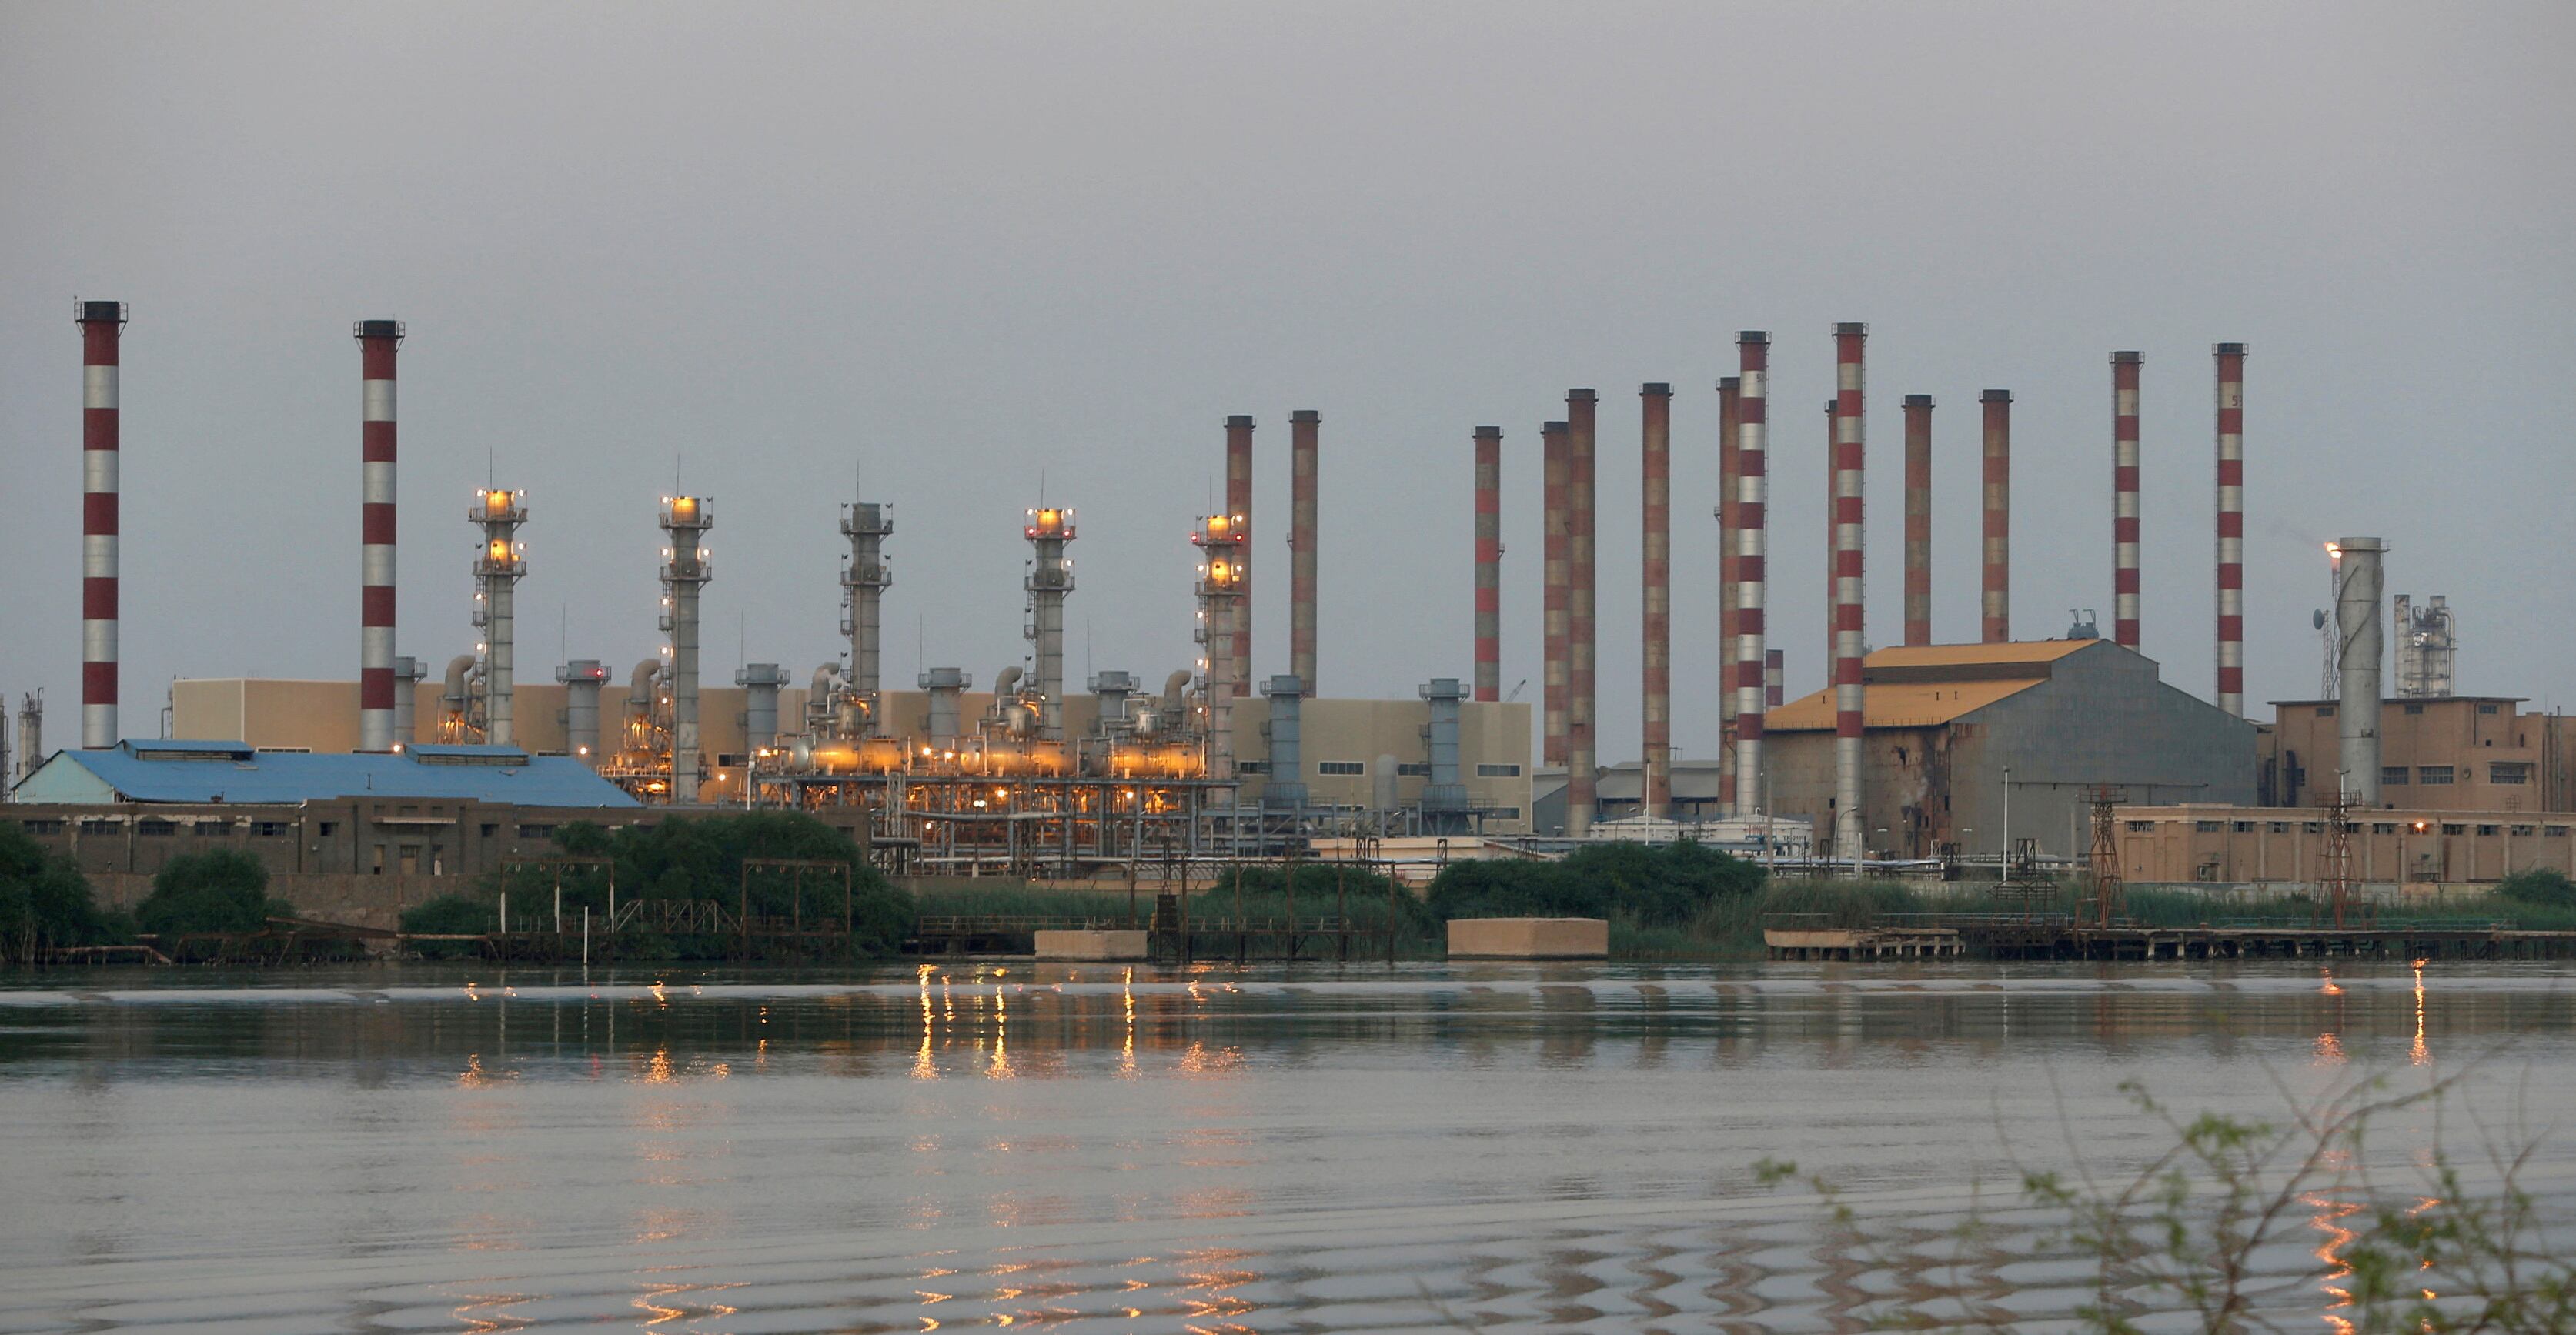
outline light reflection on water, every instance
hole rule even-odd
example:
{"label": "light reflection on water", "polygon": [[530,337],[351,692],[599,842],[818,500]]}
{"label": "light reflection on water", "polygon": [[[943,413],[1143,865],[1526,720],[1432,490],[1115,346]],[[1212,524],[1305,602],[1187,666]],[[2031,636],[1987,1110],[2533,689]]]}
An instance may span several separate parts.
{"label": "light reflection on water", "polygon": [[[237,1324],[241,1329],[502,1328],[605,1320],[657,1330],[914,1330],[1037,1324],[1049,1330],[1520,1327],[1628,1330],[1659,1321],[1820,1330],[1937,1269],[1969,1183],[2080,1148],[2103,1170],[2142,1164],[2164,1145],[2114,1086],[2135,1076],[2175,1108],[2278,1117],[2275,1077],[2306,1090],[2375,1070],[2426,1077],[2503,1045],[2496,1078],[2538,1108],[2576,1098],[2567,971],[2457,967],[2079,969],[1958,965],[1879,969],[1470,967],[1134,970],[964,963],[840,980],[786,974],[368,971],[290,976],[114,975],[0,991],[0,1198],[45,1205],[0,1214],[0,1330]],[[2083,1299],[2086,1276],[2004,1215],[1995,1248],[1968,1268],[2009,1311],[2048,1312]],[[1819,1230],[1819,1204],[1753,1189],[1748,1167],[1761,1156],[1795,1159],[1902,1226],[1899,1256],[1868,1255]],[[2318,1303],[2306,1320],[2334,1324],[2349,1194],[2309,1197]],[[2552,1142],[2536,1180],[2554,1211],[2576,1205],[2576,1152]],[[2430,1117],[2373,1139],[2400,1167],[2423,1162]]]}

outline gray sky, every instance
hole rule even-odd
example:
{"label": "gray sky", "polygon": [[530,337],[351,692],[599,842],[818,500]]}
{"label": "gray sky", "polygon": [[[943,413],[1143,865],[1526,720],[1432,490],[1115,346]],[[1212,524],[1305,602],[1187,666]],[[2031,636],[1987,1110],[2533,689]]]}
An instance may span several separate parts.
{"label": "gray sky", "polygon": [[802,675],[839,652],[836,515],[857,466],[896,515],[887,676],[907,685],[919,658],[989,675],[1023,656],[1020,513],[1044,494],[1081,510],[1069,664],[1160,675],[1191,658],[1188,530],[1219,468],[1223,416],[1259,417],[1257,673],[1286,670],[1287,415],[1324,415],[1321,650],[1326,695],[1406,694],[1431,675],[1470,675],[1470,428],[1506,429],[1505,686],[1538,675],[1538,429],[1572,385],[1601,390],[1603,756],[1637,753],[1637,384],[1676,384],[1676,738],[1687,758],[1715,752],[1714,378],[1733,372],[1736,329],[1774,331],[1774,634],[1797,692],[1821,679],[1824,423],[1834,320],[1870,322],[1870,632],[1883,645],[1900,631],[1900,395],[1936,395],[1936,630],[1974,638],[1977,391],[2015,391],[2016,630],[2059,635],[2073,606],[2109,614],[2109,350],[2144,350],[2145,649],[2183,689],[2211,690],[2211,343],[2248,342],[2249,696],[2313,693],[2326,537],[2385,535],[2391,592],[2449,593],[2462,618],[2462,688],[2569,703],[2576,273],[2576,9],[2565,5],[991,6],[0,6],[0,401],[1,689],[47,688],[58,745],[77,739],[79,380],[72,297],[123,299],[125,730],[148,735],[172,675],[355,675],[359,480],[356,318],[403,318],[401,650],[435,663],[471,645],[469,492],[487,473],[532,492],[521,673],[546,676],[566,620],[571,654],[629,664],[657,645],[654,506],[674,476],[717,499],[708,676],[730,681],[737,641]]}

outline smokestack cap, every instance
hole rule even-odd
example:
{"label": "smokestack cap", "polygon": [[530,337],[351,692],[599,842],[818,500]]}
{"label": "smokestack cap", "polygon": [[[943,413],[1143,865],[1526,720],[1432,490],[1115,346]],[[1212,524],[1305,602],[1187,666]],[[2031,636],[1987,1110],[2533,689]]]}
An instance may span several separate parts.
{"label": "smokestack cap", "polygon": [[1988,403],[2009,403],[2013,401],[2010,391],[2003,389],[1986,389],[1981,394],[1981,401]]}
{"label": "smokestack cap", "polygon": [[1242,427],[1249,428],[1254,425],[1254,418],[1249,415],[1229,415],[1224,422],[1227,427]]}
{"label": "smokestack cap", "polygon": [[1666,382],[1647,382],[1641,386],[1641,396],[1654,397],[1668,397],[1672,394],[1670,384]]}
{"label": "smokestack cap", "polygon": [[1768,331],[1753,330],[1739,331],[1738,344],[1762,344],[1767,345],[1770,340]]}
{"label": "smokestack cap", "polygon": [[2214,354],[2220,356],[2243,356],[2246,352],[2246,345],[2242,343],[2219,343],[2214,346]]}
{"label": "smokestack cap", "polygon": [[1570,423],[1563,421],[1549,421],[1542,424],[1542,434],[1567,434],[1570,430]]}
{"label": "smokestack cap", "polygon": [[1844,335],[1867,336],[1867,324],[1862,322],[1844,322],[1836,324],[1834,332],[1839,336]]}
{"label": "smokestack cap", "polygon": [[1928,408],[1934,406],[1934,397],[1927,394],[1912,394],[1904,397],[1903,402],[1904,407],[1921,407]]}
{"label": "smokestack cap", "polygon": [[125,303],[114,301],[83,301],[78,303],[79,312],[75,319],[80,323],[101,322],[115,322],[121,324],[127,320]]}
{"label": "smokestack cap", "polygon": [[1722,391],[1740,390],[1741,376],[1724,376],[1718,382],[1718,389]]}
{"label": "smokestack cap", "polygon": [[1502,430],[1499,426],[1491,425],[1483,425],[1475,428],[1473,432],[1474,437],[1480,439],[1490,438],[1495,439],[1501,438],[1503,434]]}
{"label": "smokestack cap", "polygon": [[1594,390],[1589,388],[1574,388],[1568,390],[1566,397],[1569,402],[1588,402],[1597,400],[1597,396]]}
{"label": "smokestack cap", "polygon": [[1308,423],[1320,423],[1320,411],[1311,410],[1292,410],[1291,422]]}
{"label": "smokestack cap", "polygon": [[2136,365],[2142,363],[2142,354],[2137,351],[2116,351],[2111,354],[2111,362],[2116,365]]}

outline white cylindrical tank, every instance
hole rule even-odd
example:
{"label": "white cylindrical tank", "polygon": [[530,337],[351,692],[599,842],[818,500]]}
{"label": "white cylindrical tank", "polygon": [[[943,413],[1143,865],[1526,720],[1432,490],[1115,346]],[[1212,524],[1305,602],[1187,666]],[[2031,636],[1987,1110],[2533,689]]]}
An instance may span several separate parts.
{"label": "white cylindrical tank", "polygon": [[2377,807],[2381,801],[2380,719],[2382,698],[2381,677],[2384,648],[2381,615],[2384,541],[2373,537],[2347,537],[2339,543],[2342,558],[2338,572],[2336,615],[2339,648],[2338,737],[2342,788],[2358,806]]}

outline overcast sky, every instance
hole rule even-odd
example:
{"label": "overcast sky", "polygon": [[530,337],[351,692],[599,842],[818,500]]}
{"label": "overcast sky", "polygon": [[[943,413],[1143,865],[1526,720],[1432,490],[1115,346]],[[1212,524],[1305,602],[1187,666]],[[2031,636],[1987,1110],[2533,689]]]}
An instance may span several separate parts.
{"label": "overcast sky", "polygon": [[1256,673],[1286,671],[1288,413],[1323,414],[1321,684],[1325,695],[1392,695],[1471,670],[1471,428],[1505,428],[1505,687],[1539,676],[1538,428],[1574,385],[1600,390],[1602,756],[1633,759],[1638,711],[1637,385],[1674,383],[1676,738],[1686,759],[1715,753],[1715,378],[1733,372],[1735,330],[1773,331],[1773,628],[1795,693],[1819,684],[1824,633],[1824,421],[1835,320],[1869,322],[1869,629],[1885,645],[1900,632],[1901,395],[1936,395],[1935,619],[1942,640],[1975,638],[1978,391],[2015,393],[2015,631],[2055,637],[2076,607],[2110,618],[2110,350],[2144,351],[2144,649],[2183,690],[2212,691],[2212,342],[2248,342],[2248,696],[2314,694],[2327,537],[2387,537],[2389,591],[2449,594],[2462,622],[2462,689],[2576,704],[2576,539],[2576,6],[2538,5],[1832,5],[112,6],[0,3],[0,689],[46,688],[55,746],[77,741],[80,383],[73,296],[131,303],[123,349],[124,729],[150,735],[172,676],[354,677],[358,644],[358,318],[402,319],[400,650],[436,665],[471,645],[469,490],[489,476],[531,492],[520,673],[544,679],[562,652],[626,665],[656,649],[656,503],[674,482],[716,498],[706,657],[711,682],[748,657],[806,673],[840,654],[837,509],[854,487],[896,508],[885,671],[904,686],[924,662],[990,675],[1023,659],[1021,511],[1044,498],[1080,509],[1068,666],[1161,675],[1192,658],[1189,527],[1220,478],[1223,417],[1258,417]]}

